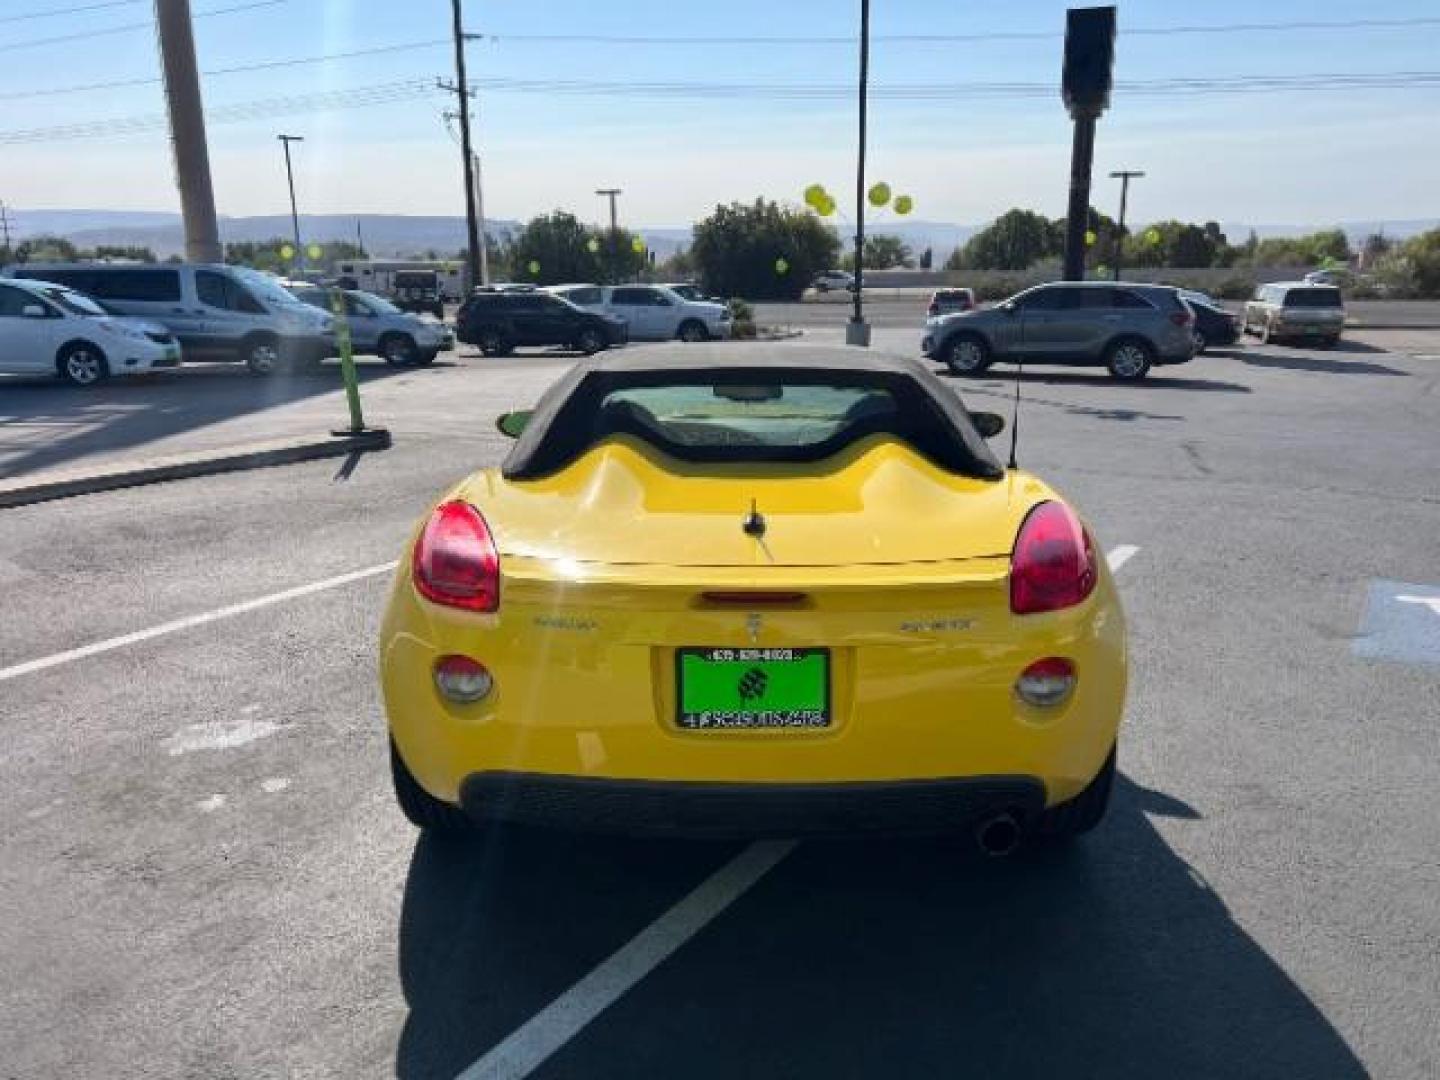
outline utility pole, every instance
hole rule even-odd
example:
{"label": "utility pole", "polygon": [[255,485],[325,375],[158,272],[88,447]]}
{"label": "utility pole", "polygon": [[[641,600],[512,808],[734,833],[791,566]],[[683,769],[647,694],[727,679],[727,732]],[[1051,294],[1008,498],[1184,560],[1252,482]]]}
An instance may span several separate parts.
{"label": "utility pole", "polygon": [[156,21],[175,162],[177,181],[186,236],[186,257],[189,262],[218,263],[224,261],[219,239],[190,9],[189,0],[155,0]]}
{"label": "utility pole", "polygon": [[856,189],[857,209],[856,213],[855,266],[852,320],[847,324],[846,343],[851,345],[868,346],[870,342],[870,330],[863,317],[863,271],[864,217],[866,197],[865,176],[867,137],[868,66],[869,48],[869,0],[861,0],[858,106],[858,143]]}
{"label": "utility pole", "polygon": [[1096,123],[1110,103],[1116,21],[1115,6],[1067,9],[1064,61],[1062,72],[1062,97],[1074,124],[1062,279],[1068,281],[1084,281],[1091,181]]}
{"label": "utility pole", "polygon": [[604,197],[608,197],[609,202],[610,231],[612,235],[618,231],[617,205],[616,201],[618,196],[623,193],[623,189],[615,188],[597,189],[594,194]]}
{"label": "utility pole", "polygon": [[357,216],[356,223],[356,232],[358,253],[360,258],[365,258],[366,256],[364,245],[361,219]]}
{"label": "utility pole", "polygon": [[8,218],[6,208],[2,200],[0,201],[0,232],[3,232],[3,244],[8,256],[11,250],[10,233]]}
{"label": "utility pole", "polygon": [[462,0],[451,0],[456,72],[456,84],[452,87],[444,86],[457,94],[459,101],[459,114],[467,212],[467,273],[471,289],[481,280],[481,258],[482,242],[477,217],[476,184],[470,126],[469,106],[470,94],[467,84],[465,52],[465,43],[468,37],[463,30]]}
{"label": "utility pole", "polygon": [[305,259],[301,239],[291,160],[290,147],[291,142],[304,142],[304,137],[281,134],[276,136],[283,144],[292,216],[293,240],[295,251],[295,267],[303,274],[305,267]]}
{"label": "utility pole", "polygon": [[488,260],[488,236],[486,230],[483,197],[483,186],[480,157],[477,152],[473,157],[473,170],[475,185],[475,199],[480,235],[479,256],[480,280],[482,285],[488,287],[490,283],[490,274]]}
{"label": "utility pole", "polygon": [[1132,178],[1142,178],[1146,175],[1143,171],[1129,170],[1120,170],[1109,173],[1110,177],[1121,179],[1122,189],[1117,227],[1117,233],[1113,280],[1117,282],[1121,280],[1121,269],[1123,258],[1123,247],[1125,235],[1125,224],[1129,183]]}

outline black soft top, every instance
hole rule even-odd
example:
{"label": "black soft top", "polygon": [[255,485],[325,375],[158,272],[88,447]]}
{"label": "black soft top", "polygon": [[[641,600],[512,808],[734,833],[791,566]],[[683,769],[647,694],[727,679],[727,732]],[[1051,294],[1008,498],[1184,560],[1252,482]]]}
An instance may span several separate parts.
{"label": "black soft top", "polygon": [[759,374],[783,376],[787,382],[823,384],[838,377],[846,382],[891,390],[904,409],[910,430],[899,435],[940,468],[969,478],[1000,479],[1004,471],[976,429],[958,395],[920,363],[905,357],[847,347],[708,344],[697,343],[602,353],[577,364],[543,394],[528,424],[500,468],[506,480],[536,480],[565,468],[597,442],[596,421],[602,400],[612,392],[629,388],[687,384],[694,380],[742,382]]}

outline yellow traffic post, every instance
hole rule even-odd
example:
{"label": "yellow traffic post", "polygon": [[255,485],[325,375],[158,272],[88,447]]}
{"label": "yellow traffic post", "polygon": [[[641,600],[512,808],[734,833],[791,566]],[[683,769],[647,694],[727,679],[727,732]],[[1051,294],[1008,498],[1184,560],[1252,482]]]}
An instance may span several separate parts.
{"label": "yellow traffic post", "polygon": [[352,339],[348,322],[344,292],[337,288],[331,290],[331,305],[335,320],[335,330],[340,356],[342,376],[345,388],[350,417],[349,433],[356,434],[366,431],[364,422],[353,355]]}

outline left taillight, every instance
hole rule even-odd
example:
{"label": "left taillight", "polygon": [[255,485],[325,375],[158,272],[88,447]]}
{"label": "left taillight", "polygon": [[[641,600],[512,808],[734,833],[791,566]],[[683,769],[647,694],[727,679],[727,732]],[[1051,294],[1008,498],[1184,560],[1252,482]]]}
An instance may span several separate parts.
{"label": "left taillight", "polygon": [[1050,501],[1038,504],[1029,513],[1020,528],[1012,555],[1010,586],[1011,611],[1018,615],[1060,610],[1080,604],[1092,593],[1099,578],[1093,544],[1075,514],[1062,503]]}
{"label": "left taillight", "polygon": [[454,500],[437,507],[422,531],[413,551],[412,574],[416,589],[427,599],[437,604],[480,612],[496,612],[499,604],[499,557],[491,532],[480,512],[468,503]]}

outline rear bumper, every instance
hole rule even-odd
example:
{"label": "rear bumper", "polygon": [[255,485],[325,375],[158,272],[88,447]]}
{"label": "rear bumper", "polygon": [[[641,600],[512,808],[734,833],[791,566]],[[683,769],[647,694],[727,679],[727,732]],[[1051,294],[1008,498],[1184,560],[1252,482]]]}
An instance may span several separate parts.
{"label": "rear bumper", "polygon": [[953,779],[847,783],[788,784],[664,782],[534,774],[487,772],[469,775],[460,787],[461,806],[480,822],[505,822],[584,831],[645,835],[750,837],[869,833],[914,834],[963,832],[1000,813],[1009,813],[1022,823],[1034,820],[1045,807],[1045,788],[1038,779],[1020,776],[988,776]]}

